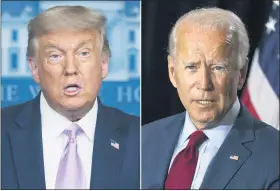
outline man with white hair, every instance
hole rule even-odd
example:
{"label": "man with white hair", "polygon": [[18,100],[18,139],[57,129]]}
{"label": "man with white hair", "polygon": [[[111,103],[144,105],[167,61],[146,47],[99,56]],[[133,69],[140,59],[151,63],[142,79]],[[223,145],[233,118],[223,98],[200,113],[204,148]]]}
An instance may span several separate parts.
{"label": "man with white hair", "polygon": [[140,189],[140,129],[139,118],[124,113],[116,109],[104,106],[97,96],[103,79],[107,76],[110,56],[110,50],[106,35],[106,17],[98,11],[79,6],[59,6],[47,10],[30,21],[28,28],[29,35],[27,53],[28,63],[34,79],[41,86],[41,91],[35,99],[22,104],[2,109],[1,132],[1,189]]}
{"label": "man with white hair", "polygon": [[249,40],[245,27],[241,20],[233,12],[217,8],[200,8],[181,16],[172,29],[169,39],[168,72],[171,83],[177,90],[180,99],[186,110],[185,112],[159,120],[143,126],[142,131],[142,189],[279,189],[279,131],[272,127],[253,118],[240,102],[237,96],[237,90],[241,89],[245,81],[248,60]]}

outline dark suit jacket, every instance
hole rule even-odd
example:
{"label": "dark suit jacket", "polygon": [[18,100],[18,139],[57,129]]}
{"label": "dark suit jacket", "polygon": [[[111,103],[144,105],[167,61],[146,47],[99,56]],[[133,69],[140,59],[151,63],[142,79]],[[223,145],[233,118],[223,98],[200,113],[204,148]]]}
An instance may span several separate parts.
{"label": "dark suit jacket", "polygon": [[[95,133],[92,164],[90,189],[139,189],[140,185],[140,125],[138,117],[132,116],[113,108],[105,107],[99,100],[98,107],[97,121]],[[1,189],[46,189],[45,182],[43,154],[41,127],[40,102],[39,95],[34,100],[18,105],[9,107],[2,109],[1,124]],[[119,143],[119,150],[110,145],[110,138]]]}
{"label": "dark suit jacket", "polygon": [[[272,127],[260,121],[253,118],[246,109],[242,106],[238,116],[233,127],[215,156],[210,163],[201,185],[200,189],[279,189],[279,131]],[[142,189],[163,189],[165,180],[168,172],[168,168],[182,128],[184,123],[185,112],[163,119],[159,120],[143,126],[142,131]],[[234,155],[239,156],[239,160],[231,160],[229,156]]]}

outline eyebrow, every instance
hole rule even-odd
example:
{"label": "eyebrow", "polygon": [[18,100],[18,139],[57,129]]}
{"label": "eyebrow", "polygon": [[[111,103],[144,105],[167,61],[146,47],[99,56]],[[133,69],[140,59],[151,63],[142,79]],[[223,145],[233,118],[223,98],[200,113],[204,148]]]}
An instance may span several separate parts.
{"label": "eyebrow", "polygon": [[184,65],[191,64],[197,65],[200,64],[200,61],[183,61],[183,63]]}
{"label": "eyebrow", "polygon": [[[201,61],[183,61],[183,65],[200,65],[201,63]],[[217,62],[220,64],[224,65],[225,66],[229,66],[230,64],[225,60],[219,60],[222,62]],[[215,62],[213,62],[213,59],[209,65],[210,66],[216,65],[218,64]]]}
{"label": "eyebrow", "polygon": [[[50,42],[44,47],[44,51],[45,50],[49,48],[53,48],[58,50],[62,52],[66,52],[65,50],[57,45]],[[74,48],[74,51],[76,51],[83,46],[89,43],[93,43],[92,39],[87,39],[89,40],[85,40],[81,42],[80,42],[76,48]]]}
{"label": "eyebrow", "polygon": [[218,62],[213,62],[209,65],[211,66],[215,65],[219,64],[217,65],[222,65],[227,67],[230,66],[229,62],[226,60],[221,60]]}

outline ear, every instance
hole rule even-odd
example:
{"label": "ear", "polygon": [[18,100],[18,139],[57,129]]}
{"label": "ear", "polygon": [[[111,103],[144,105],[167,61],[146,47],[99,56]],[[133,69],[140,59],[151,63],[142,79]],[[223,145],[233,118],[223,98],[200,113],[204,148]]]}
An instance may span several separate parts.
{"label": "ear", "polygon": [[248,67],[248,59],[242,69],[240,69],[240,74],[238,84],[238,90],[241,90],[244,85],[246,78],[247,71]]}
{"label": "ear", "polygon": [[172,84],[176,89],[177,87],[176,78],[175,63],[174,58],[172,56],[168,55],[167,60],[168,58],[168,68],[169,78]]}
{"label": "ear", "polygon": [[108,72],[109,62],[110,60],[109,55],[102,55],[101,67],[102,71],[102,79],[103,79],[107,76]]}
{"label": "ear", "polygon": [[32,74],[33,78],[36,83],[40,83],[39,74],[38,67],[37,67],[35,58],[31,57],[28,57],[28,62],[29,68]]}

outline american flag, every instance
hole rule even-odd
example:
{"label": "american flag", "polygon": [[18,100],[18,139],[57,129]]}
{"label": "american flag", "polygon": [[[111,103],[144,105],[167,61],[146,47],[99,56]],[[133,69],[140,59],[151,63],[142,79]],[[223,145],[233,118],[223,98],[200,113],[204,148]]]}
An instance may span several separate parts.
{"label": "american flag", "polygon": [[240,157],[236,155],[232,155],[231,154],[230,159],[235,160],[237,161],[239,158]]}
{"label": "american flag", "polygon": [[118,143],[115,141],[111,139],[110,142],[111,142],[111,146],[117,149],[119,149],[119,143]]}
{"label": "american flag", "polygon": [[265,25],[265,29],[263,37],[261,40],[259,45],[255,51],[251,66],[251,67],[247,82],[247,86],[245,88],[241,99],[243,103],[253,116],[278,129],[279,131],[279,1],[273,1],[273,6],[272,6],[268,21]]}

